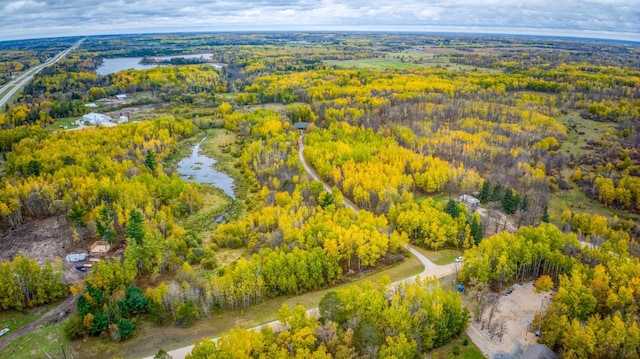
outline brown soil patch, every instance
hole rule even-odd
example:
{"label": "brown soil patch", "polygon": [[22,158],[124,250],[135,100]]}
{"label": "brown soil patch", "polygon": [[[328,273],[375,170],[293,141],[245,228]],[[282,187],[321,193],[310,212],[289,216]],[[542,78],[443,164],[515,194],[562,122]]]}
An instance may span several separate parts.
{"label": "brown soil patch", "polygon": [[484,311],[480,321],[471,323],[468,333],[479,348],[488,356],[493,357],[500,353],[505,357],[519,357],[529,344],[537,344],[537,338],[534,333],[537,328],[531,326],[535,315],[545,311],[551,300],[551,292],[536,293],[532,282],[521,285],[516,283],[512,288],[512,292],[505,291],[497,299],[492,319],[489,324],[490,304]]}
{"label": "brown soil patch", "polygon": [[27,220],[26,222],[14,229],[4,231],[0,233],[0,261],[9,261],[21,254],[34,259],[40,264],[44,264],[47,259],[52,261],[57,258],[62,259],[66,269],[64,277],[66,282],[71,284],[81,280],[86,274],[75,269],[76,263],[68,263],[63,261],[66,255],[72,253],[87,253],[82,243],[77,243],[73,242],[72,230],[65,220],[58,221],[55,217],[45,219],[39,219]]}

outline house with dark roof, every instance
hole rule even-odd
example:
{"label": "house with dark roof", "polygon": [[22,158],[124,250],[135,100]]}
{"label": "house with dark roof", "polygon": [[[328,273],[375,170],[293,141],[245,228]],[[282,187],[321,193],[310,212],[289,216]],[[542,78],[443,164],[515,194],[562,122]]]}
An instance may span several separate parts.
{"label": "house with dark roof", "polygon": [[527,347],[523,354],[522,353],[521,359],[557,359],[557,355],[547,346],[543,344],[535,344]]}

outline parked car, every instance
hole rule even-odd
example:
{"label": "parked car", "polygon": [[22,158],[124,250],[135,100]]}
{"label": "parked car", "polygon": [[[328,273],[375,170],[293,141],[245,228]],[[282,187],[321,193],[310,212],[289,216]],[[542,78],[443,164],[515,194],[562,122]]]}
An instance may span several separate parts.
{"label": "parked car", "polygon": [[1,336],[9,332],[10,330],[9,328],[5,328],[2,330],[0,330],[0,336]]}
{"label": "parked car", "polygon": [[456,258],[455,261],[456,262],[458,263],[463,262],[463,258],[464,257],[460,256]]}

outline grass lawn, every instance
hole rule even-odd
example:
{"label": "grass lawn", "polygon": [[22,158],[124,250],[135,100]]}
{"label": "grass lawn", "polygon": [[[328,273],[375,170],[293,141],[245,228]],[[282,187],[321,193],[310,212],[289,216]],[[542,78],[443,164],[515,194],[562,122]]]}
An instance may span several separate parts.
{"label": "grass lawn", "polygon": [[57,120],[56,122],[51,125],[50,129],[53,131],[63,128],[63,126],[67,126],[67,128],[73,128],[78,127],[73,123],[81,117],[74,117],[72,118],[66,118]]}
{"label": "grass lawn", "polygon": [[465,333],[459,337],[454,339],[446,345],[433,350],[426,355],[426,358],[441,359],[457,358],[464,359],[483,359],[485,358],[481,351],[477,347]]}
{"label": "grass lawn", "polygon": [[63,329],[69,319],[56,324],[45,324],[38,327],[30,333],[23,336],[12,343],[3,350],[0,354],[0,358],[19,358],[23,359],[35,358],[39,359],[49,357],[53,359],[58,359],[65,358],[70,358],[70,344],[68,339],[64,336]]}
{"label": "grass lawn", "polygon": [[375,281],[384,275],[389,275],[393,281],[411,276],[420,273],[424,266],[413,256],[398,265],[358,278],[352,278],[350,282],[342,284],[338,286],[296,296],[272,298],[248,308],[231,311],[221,311],[198,321],[192,326],[188,328],[181,328],[174,326],[158,326],[147,321],[141,320],[136,323],[138,330],[137,334],[131,339],[121,343],[114,343],[104,338],[89,338],[84,341],[78,340],[71,343],[75,357],[84,358],[127,357],[141,357],[153,354],[162,349],[167,351],[189,345],[204,337],[217,337],[235,327],[253,327],[277,319],[277,310],[285,303],[292,307],[299,304],[309,308],[316,307],[322,297],[328,292],[349,285],[360,283],[366,280]]}
{"label": "grass lawn", "polygon": [[452,249],[442,249],[437,251],[427,250],[417,246],[413,247],[433,262],[438,265],[446,265],[454,262],[455,258],[463,255],[463,251]]}
{"label": "grass lawn", "polygon": [[9,337],[18,329],[36,320],[53,308],[61,303],[61,300],[56,302],[34,308],[27,309],[22,312],[14,310],[0,311],[0,330],[8,327],[11,331],[2,337]]}
{"label": "grass lawn", "polygon": [[0,330],[7,328],[11,330],[6,334],[2,337],[10,337],[17,329],[22,327],[32,322],[40,316],[34,312],[21,312],[13,310],[0,312]]}
{"label": "grass lawn", "polygon": [[[446,195],[425,196],[414,197],[414,203],[419,204],[428,198],[432,198],[436,204],[437,203],[443,202],[443,205],[446,205],[446,202],[450,199],[448,195],[444,194]],[[455,200],[455,195],[450,198]]]}

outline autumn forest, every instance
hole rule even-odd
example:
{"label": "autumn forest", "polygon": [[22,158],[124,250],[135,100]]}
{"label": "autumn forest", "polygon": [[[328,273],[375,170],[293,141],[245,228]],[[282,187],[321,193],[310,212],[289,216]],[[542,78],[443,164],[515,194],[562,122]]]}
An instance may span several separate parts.
{"label": "autumn forest", "polygon": [[[551,298],[523,330],[563,358],[639,358],[640,352],[640,48],[637,43],[528,37],[373,33],[224,33],[90,37],[58,62],[43,69],[0,110],[0,253],[0,321],[0,330],[29,313],[41,313],[70,302],[65,317],[38,330],[50,330],[58,357],[62,346],[76,357],[170,357],[168,351],[197,342],[187,358],[360,358],[485,357],[486,352],[470,333],[472,326],[487,327],[492,339],[508,336],[492,318],[500,296],[528,283]],[[0,43],[0,86],[74,44],[79,38],[59,38]],[[178,173],[179,162],[200,142],[202,153],[217,160],[216,168],[234,179],[234,199],[215,186],[190,181]],[[35,232],[47,224],[56,228],[50,239],[61,252],[86,252],[95,241],[108,242],[110,251],[81,270],[58,255],[43,253],[32,259],[26,249],[43,241]],[[0,357],[38,357],[27,331],[21,338],[0,337]],[[95,71],[113,58],[141,57],[155,66],[100,75]],[[82,117],[91,112],[105,113],[125,123],[94,127]],[[154,60],[160,56],[183,56],[203,53],[201,60]],[[413,250],[423,253],[433,268],[417,263]],[[277,319],[279,324],[248,329]]]}

